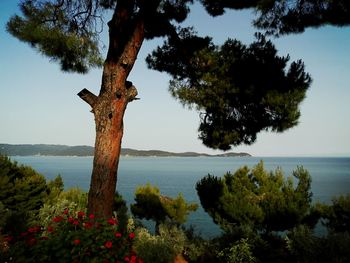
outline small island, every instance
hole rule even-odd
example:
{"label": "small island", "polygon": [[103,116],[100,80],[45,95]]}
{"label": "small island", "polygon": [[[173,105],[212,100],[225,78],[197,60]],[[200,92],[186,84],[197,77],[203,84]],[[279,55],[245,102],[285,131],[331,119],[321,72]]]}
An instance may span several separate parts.
{"label": "small island", "polygon": [[[20,144],[16,145],[12,144],[0,144],[0,154],[10,156],[33,156],[37,155],[46,156],[93,156],[94,152],[94,147],[90,146],[74,146],[60,145],[38,144]],[[204,153],[188,152],[177,153],[165,151],[157,150],[138,150],[127,148],[122,148],[121,153],[122,156],[145,157],[250,157],[251,155],[247,153],[242,152],[238,153],[233,152],[229,152],[218,154],[213,155]]]}

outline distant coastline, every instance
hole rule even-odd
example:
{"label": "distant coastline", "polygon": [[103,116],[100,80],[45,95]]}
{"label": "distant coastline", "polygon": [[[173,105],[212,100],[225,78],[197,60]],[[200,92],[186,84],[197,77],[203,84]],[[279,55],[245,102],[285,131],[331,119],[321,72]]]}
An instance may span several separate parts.
{"label": "distant coastline", "polygon": [[[93,156],[94,152],[94,147],[90,146],[73,146],[61,145],[39,144],[0,144],[0,154],[11,156],[33,156],[37,155],[44,156]],[[138,150],[127,148],[122,148],[121,153],[122,156],[140,157],[248,157],[252,156],[248,153],[243,152],[237,153],[233,152],[229,152],[221,154],[217,154],[213,155],[204,153],[190,152],[185,152],[179,153],[157,150]]]}

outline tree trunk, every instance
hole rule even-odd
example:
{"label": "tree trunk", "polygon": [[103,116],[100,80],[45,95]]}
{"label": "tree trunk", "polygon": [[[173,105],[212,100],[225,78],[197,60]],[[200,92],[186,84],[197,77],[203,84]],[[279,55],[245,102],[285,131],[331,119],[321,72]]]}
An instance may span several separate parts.
{"label": "tree trunk", "polygon": [[[95,109],[94,112],[95,116],[96,132],[95,150],[94,157],[92,174],[88,199],[88,211],[98,216],[109,217],[112,215],[112,211],[117,179],[117,172],[121,147],[123,132],[123,117],[128,102],[125,96],[120,98],[110,98],[110,96],[103,96],[101,102],[102,106],[100,110]],[[124,86],[124,83],[117,83],[116,86]]]}
{"label": "tree trunk", "polygon": [[[92,213],[97,216],[107,218],[112,216],[112,212],[117,181],[117,173],[123,133],[123,121],[124,113],[129,102],[135,100],[137,95],[137,90],[127,78],[135,62],[144,38],[144,25],[142,17],[136,17],[129,16],[131,11],[129,6],[122,6],[128,2],[124,1],[117,9],[112,19],[109,23],[109,47],[106,60],[104,64],[101,88],[99,96],[96,96],[84,88],[78,95],[91,106],[95,117],[96,133],[95,149],[92,174],[88,199],[88,213]],[[123,31],[122,28],[127,28],[127,31]]]}

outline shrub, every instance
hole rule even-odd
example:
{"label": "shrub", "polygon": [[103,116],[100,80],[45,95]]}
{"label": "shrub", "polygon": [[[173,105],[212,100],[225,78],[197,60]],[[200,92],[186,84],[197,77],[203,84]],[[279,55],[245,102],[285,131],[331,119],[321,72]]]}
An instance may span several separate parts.
{"label": "shrub", "polygon": [[132,249],[133,241],[135,234],[132,232],[123,233],[119,226],[116,218],[111,218],[107,220],[94,218],[94,215],[86,216],[84,212],[78,212],[76,213],[65,210],[63,214],[53,217],[51,224],[47,227],[42,227],[38,226],[30,228],[16,237],[8,236],[5,237],[9,247],[6,251],[1,254],[0,260],[6,261],[10,259],[15,262],[114,262],[118,261],[140,263],[144,261],[138,259]]}
{"label": "shrub", "polygon": [[0,155],[0,200],[5,207],[13,211],[37,211],[41,206],[47,190],[46,181],[44,177],[28,166],[21,166],[16,163],[18,162],[13,162],[7,157]]}
{"label": "shrub", "polygon": [[253,263],[257,261],[253,255],[251,247],[247,239],[242,239],[233,244],[230,248],[226,248],[218,253],[218,257],[223,261],[221,262],[232,263]]}
{"label": "shrub", "polygon": [[51,221],[52,217],[60,215],[64,209],[86,212],[87,200],[87,194],[78,188],[71,188],[66,191],[62,191],[58,193],[54,191],[52,191],[39,211],[38,216],[38,223],[43,226],[47,226]]}
{"label": "shrub", "polygon": [[159,225],[167,221],[179,225],[185,223],[187,219],[188,214],[193,211],[197,209],[198,205],[194,203],[188,204],[180,193],[176,198],[172,198],[167,196],[161,195],[159,188],[148,184],[145,186],[140,186],[136,189],[135,194],[135,202],[137,203],[131,205],[131,210],[134,216],[141,219],[154,220],[156,224],[155,232],[158,233],[159,229]]}
{"label": "shrub", "polygon": [[137,230],[135,244],[134,243],[135,250],[139,256],[147,262],[158,263],[168,263],[173,262],[176,256],[181,253],[184,249],[186,238],[184,233],[175,226],[169,227],[171,226],[160,225],[159,230],[159,235],[151,235],[146,228],[141,228]]}
{"label": "shrub", "polygon": [[248,226],[256,231],[268,233],[275,231],[283,231],[291,229],[302,222],[309,215],[311,207],[311,178],[308,172],[300,166],[293,173],[293,177],[298,179],[298,184],[294,187],[292,177],[285,178],[281,169],[271,172],[264,170],[263,162],[261,162],[252,169],[245,167],[238,169],[234,174],[228,173],[222,178],[209,175],[203,178],[197,183],[196,188],[198,194],[202,205],[204,209],[223,230],[227,232],[233,231],[236,226],[243,227]]}

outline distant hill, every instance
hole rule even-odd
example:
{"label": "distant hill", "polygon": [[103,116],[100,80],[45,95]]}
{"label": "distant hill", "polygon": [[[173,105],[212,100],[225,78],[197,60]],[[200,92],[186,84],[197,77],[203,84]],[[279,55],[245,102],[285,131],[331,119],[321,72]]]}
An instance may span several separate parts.
{"label": "distant hill", "polygon": [[[32,156],[36,155],[51,156],[93,156],[94,152],[94,147],[90,146],[75,146],[59,145],[37,144],[23,144],[19,145],[7,144],[0,144],[0,154],[11,156]],[[214,155],[192,152],[188,152],[178,153],[156,150],[138,150],[126,148],[121,149],[121,156],[136,156],[143,157],[141,156],[171,157],[198,157],[202,156],[211,157],[233,157],[252,156],[247,153],[236,153],[232,152]]]}

